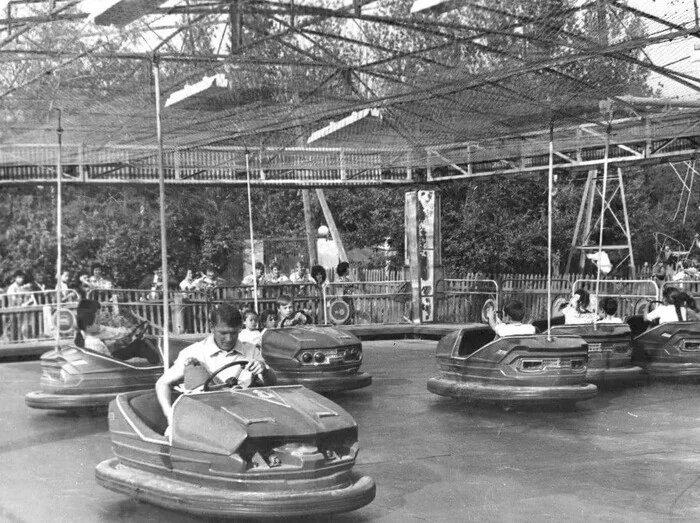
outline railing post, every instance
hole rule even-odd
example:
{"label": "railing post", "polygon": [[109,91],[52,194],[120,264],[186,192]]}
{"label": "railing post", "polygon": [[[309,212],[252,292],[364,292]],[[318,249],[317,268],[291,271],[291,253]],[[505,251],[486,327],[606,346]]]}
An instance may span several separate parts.
{"label": "railing post", "polygon": [[173,327],[173,332],[177,334],[181,334],[185,332],[185,323],[184,312],[183,297],[180,293],[175,293],[173,301],[173,311],[172,315]]}

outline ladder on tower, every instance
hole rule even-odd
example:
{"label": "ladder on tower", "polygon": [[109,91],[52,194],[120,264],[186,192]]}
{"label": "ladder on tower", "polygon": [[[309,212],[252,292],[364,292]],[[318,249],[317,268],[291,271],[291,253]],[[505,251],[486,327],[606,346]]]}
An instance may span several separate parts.
{"label": "ladder on tower", "polygon": [[[629,267],[629,277],[635,279],[635,268],[623,178],[621,169],[617,167],[617,176],[610,179],[604,195],[602,188],[602,179],[597,170],[589,170],[582,197],[574,233],[566,265],[566,273],[570,271],[575,254],[579,253],[579,272],[583,272],[587,253],[595,253],[600,249],[604,251],[620,251],[622,256],[613,268],[611,272],[617,269],[627,262]],[[597,241],[591,241],[593,232],[600,227],[605,225],[605,215],[612,217],[612,223],[622,231],[625,242],[599,246]],[[621,202],[621,218],[611,205],[616,198]],[[596,210],[598,215],[594,222]]]}

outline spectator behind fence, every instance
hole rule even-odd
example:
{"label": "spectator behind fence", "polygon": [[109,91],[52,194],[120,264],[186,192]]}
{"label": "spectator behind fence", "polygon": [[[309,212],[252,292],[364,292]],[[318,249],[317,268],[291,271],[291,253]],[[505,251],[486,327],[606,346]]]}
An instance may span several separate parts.
{"label": "spectator behind fence", "polygon": [[279,265],[277,263],[273,263],[270,269],[270,273],[265,279],[265,284],[277,284],[290,283],[291,281],[287,276],[281,273]]}
{"label": "spectator behind fence", "polygon": [[185,278],[180,282],[179,286],[180,290],[185,291],[195,291],[198,287],[198,282],[195,280],[192,269],[188,269]]}
{"label": "spectator behind fence", "polygon": [[69,271],[63,271],[61,275],[61,279],[56,285],[55,289],[61,293],[61,301],[64,302],[75,301],[76,294],[75,294],[74,290],[73,274]]}
{"label": "spectator behind fence", "polygon": [[26,273],[21,270],[16,270],[13,274],[13,282],[8,287],[6,293],[8,297],[8,306],[27,306],[34,303],[34,297],[31,293],[30,285],[26,283]]}
{"label": "spectator behind fence", "polygon": [[86,293],[91,290],[100,289],[112,289],[114,286],[113,282],[105,277],[104,272],[104,266],[98,263],[94,263],[91,267],[91,276],[83,275],[80,277],[81,285],[81,289]]}
{"label": "spectator behind fence", "polygon": [[244,277],[240,285],[253,286],[255,282],[259,287],[265,283],[265,275],[264,277],[265,269],[263,262],[256,262],[254,272]]}
{"label": "spectator behind fence", "polygon": [[208,291],[216,287],[224,284],[224,280],[218,276],[214,268],[211,267],[206,270],[206,273],[196,280],[197,290],[204,291]]}
{"label": "spectator behind fence", "polygon": [[313,279],[308,275],[306,264],[301,260],[296,263],[295,270],[290,274],[289,278],[292,283],[300,284],[307,283],[315,283]]}
{"label": "spectator behind fence", "polygon": [[327,278],[327,273],[324,267],[320,265],[315,265],[311,267],[311,277],[321,289],[326,287],[328,283]]}

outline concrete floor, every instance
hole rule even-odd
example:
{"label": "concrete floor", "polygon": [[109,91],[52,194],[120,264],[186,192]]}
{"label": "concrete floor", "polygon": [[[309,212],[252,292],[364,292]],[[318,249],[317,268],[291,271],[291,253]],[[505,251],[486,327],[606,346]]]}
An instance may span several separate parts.
{"label": "concrete floor", "polygon": [[[367,389],[336,395],[332,398],[354,416],[360,427],[361,453],[355,470],[375,478],[378,494],[373,503],[358,511],[328,518],[339,522],[472,521],[635,521],[700,521],[700,384],[663,382],[601,392],[597,398],[579,404],[574,411],[532,409],[506,412],[501,409],[469,406],[428,393],[424,385],[435,369],[433,341],[404,340],[365,342],[365,369],[373,375],[374,383]],[[25,408],[23,396],[38,386],[39,361],[0,363],[0,522],[187,522],[204,520],[135,502],[96,485],[93,466],[111,455],[106,418],[49,413]]]}

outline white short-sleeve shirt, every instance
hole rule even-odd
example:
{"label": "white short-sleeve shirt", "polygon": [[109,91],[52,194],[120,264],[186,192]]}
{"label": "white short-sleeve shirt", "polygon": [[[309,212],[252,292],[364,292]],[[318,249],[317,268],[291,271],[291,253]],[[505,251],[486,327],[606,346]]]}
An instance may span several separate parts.
{"label": "white short-sleeve shirt", "polygon": [[[647,314],[647,320],[652,321],[658,319],[660,324],[679,321],[675,306],[673,305],[659,305],[652,311]],[[680,308],[682,318],[683,322],[687,320],[687,310],[684,306]]]}
{"label": "white short-sleeve shirt", "polygon": [[[195,359],[205,366],[210,374],[214,372],[228,363],[236,361],[264,361],[259,346],[243,342],[239,339],[232,350],[227,352],[221,349],[216,345],[213,335],[209,335],[208,337],[185,348],[181,351],[173,365],[184,375],[185,366],[190,359]],[[234,366],[221,372],[217,377],[224,382],[230,378],[235,377],[242,383],[248,379],[253,379],[249,372],[244,370],[239,366]]]}
{"label": "white short-sleeve shirt", "polygon": [[494,328],[496,335],[500,337],[524,335],[532,335],[536,334],[536,330],[534,326],[530,324],[516,323],[498,323]]}

